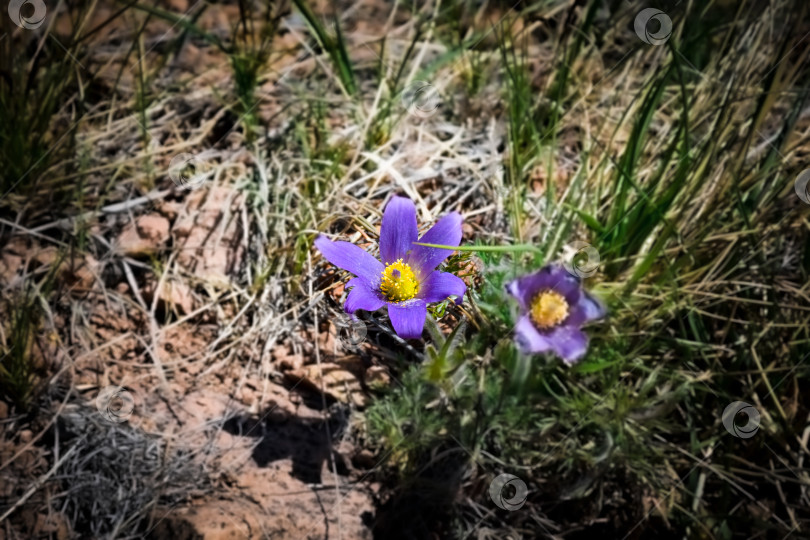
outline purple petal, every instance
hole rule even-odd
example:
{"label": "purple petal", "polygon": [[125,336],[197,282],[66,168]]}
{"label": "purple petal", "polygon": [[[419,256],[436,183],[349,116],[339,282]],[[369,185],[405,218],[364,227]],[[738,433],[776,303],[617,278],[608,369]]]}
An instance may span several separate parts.
{"label": "purple petal", "polygon": [[582,357],[587,350],[588,344],[588,339],[586,334],[574,326],[562,325],[551,329],[547,337],[554,352],[564,360],[568,364],[574,363]]}
{"label": "purple petal", "polygon": [[[442,218],[417,241],[424,243],[459,246],[462,236],[462,216],[455,211]],[[451,249],[431,248],[417,245],[413,247],[410,259],[411,263],[424,275],[435,269],[440,263],[453,253]]]}
{"label": "purple petal", "polygon": [[506,284],[506,291],[516,299],[523,310],[529,310],[531,302],[538,293],[544,290],[554,290],[564,297],[570,306],[578,305],[581,293],[581,287],[577,278],[566,271],[563,267],[556,265],[549,265],[534,273],[520,277]]}
{"label": "purple petal", "polygon": [[358,286],[362,283],[366,283],[364,282],[366,281],[360,278],[353,278],[346,282],[344,286],[344,290],[347,290],[352,288],[353,287]]}
{"label": "purple petal", "polygon": [[404,339],[417,339],[421,337],[422,332],[427,313],[427,305],[422,299],[413,299],[399,303],[389,303],[388,308],[389,316],[394,329],[399,336]]}
{"label": "purple petal", "polygon": [[588,294],[583,292],[579,299],[578,303],[574,305],[568,318],[565,322],[566,325],[573,326],[579,326],[589,321],[603,318],[607,312],[606,308],[600,301]]}
{"label": "purple petal", "polygon": [[386,302],[381,297],[379,293],[367,285],[364,280],[356,279],[348,281],[347,286],[351,284],[355,287],[348,294],[344,307],[345,313],[353,314],[356,310],[360,309],[371,312],[375,311],[384,306]]}
{"label": "purple petal", "polygon": [[521,351],[526,354],[541,353],[551,350],[552,346],[546,335],[540,333],[530,319],[528,315],[524,315],[519,320],[515,328],[516,342]]}
{"label": "purple petal", "polygon": [[416,212],[414,204],[409,198],[394,196],[386,207],[382,219],[380,237],[380,252],[382,260],[385,264],[390,264],[401,258],[405,258],[412,247],[412,242],[416,241],[418,236]]}
{"label": "purple petal", "polygon": [[354,244],[341,241],[335,242],[329,241],[325,236],[319,236],[314,243],[326,259],[331,263],[358,276],[366,281],[367,285],[372,286],[379,282],[384,266],[370,254]]}
{"label": "purple petal", "polygon": [[466,285],[462,279],[452,274],[438,271],[434,271],[422,282],[418,297],[428,303],[445,301],[450,295],[457,296],[456,304],[461,304],[466,289]]}

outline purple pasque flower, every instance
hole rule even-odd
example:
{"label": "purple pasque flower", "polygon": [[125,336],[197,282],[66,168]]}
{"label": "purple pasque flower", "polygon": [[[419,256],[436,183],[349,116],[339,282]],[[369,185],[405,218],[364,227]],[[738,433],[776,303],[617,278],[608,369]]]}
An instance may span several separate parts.
{"label": "purple pasque flower", "polygon": [[458,246],[462,236],[462,217],[457,211],[444,216],[419,239],[417,227],[416,208],[409,198],[394,196],[385,208],[380,231],[380,250],[381,262],[356,245],[341,241],[333,242],[320,235],[315,241],[315,245],[329,262],[356,275],[345,287],[352,287],[344,306],[345,312],[352,314],[359,309],[373,312],[386,305],[395,332],[402,338],[413,339],[421,336],[427,313],[427,303],[445,301],[451,295],[456,297],[456,304],[460,303],[467,288],[463,280],[452,274],[434,270],[453,250],[413,245],[414,242]]}
{"label": "purple pasque flower", "polygon": [[524,353],[540,353],[552,351],[569,364],[576,362],[585,354],[588,344],[588,337],[580,328],[585,322],[605,317],[606,309],[600,302],[583,290],[579,279],[558,265],[548,265],[535,273],[521,277],[507,284],[506,289],[520,304],[520,316],[515,331],[517,344]]}

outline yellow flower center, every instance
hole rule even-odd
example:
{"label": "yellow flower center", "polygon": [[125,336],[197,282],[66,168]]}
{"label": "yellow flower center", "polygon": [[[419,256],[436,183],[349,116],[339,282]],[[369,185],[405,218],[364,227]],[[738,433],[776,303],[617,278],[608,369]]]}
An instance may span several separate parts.
{"label": "yellow flower center", "polygon": [[549,290],[538,293],[531,302],[530,309],[530,314],[531,318],[536,325],[541,328],[550,328],[562,322],[568,315],[569,309],[569,305],[563,296],[556,292]]}
{"label": "yellow flower center", "polygon": [[399,259],[393,263],[388,264],[382,273],[382,280],[380,288],[383,294],[392,302],[399,302],[411,299],[419,292],[419,284],[414,272],[409,265]]}

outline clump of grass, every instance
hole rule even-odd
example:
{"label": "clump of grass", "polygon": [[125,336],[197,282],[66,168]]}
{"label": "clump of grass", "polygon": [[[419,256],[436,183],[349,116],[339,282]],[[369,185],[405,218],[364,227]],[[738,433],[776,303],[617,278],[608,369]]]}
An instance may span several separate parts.
{"label": "clump of grass", "polygon": [[5,312],[10,316],[7,320],[9,328],[4,333],[5,338],[0,349],[0,390],[5,400],[11,401],[19,410],[27,410],[31,400],[37,380],[36,367],[32,358],[32,351],[39,326],[40,311],[38,294],[31,287],[14,300],[6,301]]}
{"label": "clump of grass", "polygon": [[254,4],[246,0],[238,0],[240,18],[232,32],[233,38],[229,53],[230,64],[234,75],[235,90],[238,102],[237,111],[244,126],[248,142],[253,141],[258,123],[255,111],[258,104],[255,93],[261,74],[272,54],[272,45],[282,18],[288,10],[287,2],[272,3],[265,8],[262,13],[258,13]]}
{"label": "clump of grass", "polygon": [[36,282],[29,279],[18,289],[6,291],[4,311],[6,319],[0,337],[0,397],[11,403],[20,411],[28,411],[42,385],[43,366],[35,357],[44,358],[44,353],[37,349],[40,345],[38,340],[41,336],[44,302],[48,302],[52,294],[63,255],[60,255],[46,275]]}
{"label": "clump of grass", "polygon": [[112,424],[106,421],[94,410],[79,408],[61,416],[58,421],[59,437],[66,447],[58,476],[55,480],[64,484],[64,490],[51,502],[59,505],[71,519],[77,533],[97,537],[141,537],[150,533],[170,513],[170,509],[187,500],[193,492],[199,493],[206,488],[199,465],[194,463],[187,450],[167,447],[161,439],[147,434],[126,424]]}
{"label": "clump of grass", "polygon": [[[21,199],[7,197],[11,193],[32,195],[41,184],[41,176],[50,166],[66,159],[71,155],[77,128],[86,111],[82,90],[86,82],[76,77],[86,50],[81,30],[88,22],[94,10],[91,5],[83,5],[76,13],[67,42],[62,44],[64,37],[49,33],[21,29],[14,25],[7,15],[0,22],[0,116],[0,159],[4,164],[0,173],[0,204],[8,205]],[[21,205],[15,205],[18,211]]]}
{"label": "clump of grass", "polygon": [[349,96],[357,95],[358,87],[352,62],[348,53],[347,45],[337,17],[333,18],[334,35],[328,31],[320,19],[312,10],[306,0],[292,0],[304,18],[323,52],[328,55],[337,73],[338,78],[345,93]]}

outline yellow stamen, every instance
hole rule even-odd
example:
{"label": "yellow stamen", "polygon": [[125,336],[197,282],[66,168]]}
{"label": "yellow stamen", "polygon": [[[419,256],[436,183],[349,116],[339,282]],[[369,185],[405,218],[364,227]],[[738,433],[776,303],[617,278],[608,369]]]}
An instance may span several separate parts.
{"label": "yellow stamen", "polygon": [[382,274],[382,279],[380,287],[383,294],[392,302],[398,302],[408,300],[416,296],[419,291],[419,284],[414,272],[409,265],[399,259],[393,263],[388,264]]}
{"label": "yellow stamen", "polygon": [[544,329],[552,327],[562,322],[568,316],[569,306],[564,297],[558,293],[550,290],[546,290],[537,294],[531,302],[530,309],[531,318],[537,326]]}

